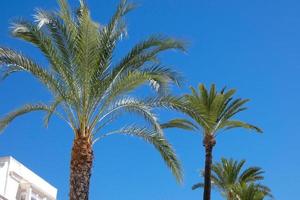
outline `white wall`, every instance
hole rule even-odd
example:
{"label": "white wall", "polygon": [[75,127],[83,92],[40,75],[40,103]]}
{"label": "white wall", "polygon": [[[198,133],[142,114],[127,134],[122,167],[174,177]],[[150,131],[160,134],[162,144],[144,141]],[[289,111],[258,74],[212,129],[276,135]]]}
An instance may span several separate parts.
{"label": "white wall", "polygon": [[2,157],[0,160],[0,195],[4,196],[9,200],[17,200],[16,197],[19,190],[23,189],[30,188],[41,196],[46,198],[50,200],[55,200],[57,193],[57,189],[51,185],[20,163],[11,157]]}
{"label": "white wall", "polygon": [[0,195],[4,196],[5,192],[8,172],[9,158],[7,157],[3,158],[1,158],[0,161]]}

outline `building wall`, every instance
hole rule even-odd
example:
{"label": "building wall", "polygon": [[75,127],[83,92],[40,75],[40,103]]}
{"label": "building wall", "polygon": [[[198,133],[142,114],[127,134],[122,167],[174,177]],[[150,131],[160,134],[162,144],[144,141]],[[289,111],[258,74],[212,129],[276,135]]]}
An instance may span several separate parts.
{"label": "building wall", "polygon": [[55,200],[57,193],[57,189],[51,185],[20,163],[11,157],[2,157],[0,160],[0,200],[1,200],[1,196],[10,200],[41,200]]}
{"label": "building wall", "polygon": [[7,177],[6,179],[7,175],[8,167],[9,163],[8,162],[4,160],[0,160],[0,194],[2,194],[2,196],[5,192],[5,188]]}

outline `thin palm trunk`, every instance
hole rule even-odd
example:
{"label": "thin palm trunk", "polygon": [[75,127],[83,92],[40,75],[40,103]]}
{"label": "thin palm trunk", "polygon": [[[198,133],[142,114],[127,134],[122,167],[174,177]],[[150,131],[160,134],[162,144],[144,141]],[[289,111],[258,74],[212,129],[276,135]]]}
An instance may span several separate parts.
{"label": "thin palm trunk", "polygon": [[208,135],[209,136],[206,136],[204,140],[205,152],[206,156],[205,159],[205,163],[204,180],[204,187],[203,200],[210,200],[211,198],[211,177],[212,159],[212,151],[215,144],[215,140],[212,136]]}
{"label": "thin palm trunk", "polygon": [[70,186],[70,192],[69,194],[70,200],[88,200],[89,188],[91,173],[93,161],[93,151],[91,142],[89,137],[77,137],[74,139],[71,158],[71,163]]}

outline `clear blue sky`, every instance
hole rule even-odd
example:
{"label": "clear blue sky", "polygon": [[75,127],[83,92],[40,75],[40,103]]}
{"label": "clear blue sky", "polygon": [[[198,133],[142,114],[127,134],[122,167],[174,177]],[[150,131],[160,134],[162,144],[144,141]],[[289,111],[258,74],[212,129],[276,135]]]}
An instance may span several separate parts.
{"label": "clear blue sky", "polygon": [[[300,94],[300,2],[296,0],[226,0],[135,0],[141,6],[128,16],[129,37],[121,43],[121,52],[151,33],[163,33],[190,41],[190,47],[187,54],[173,53],[164,54],[163,60],[183,73],[187,80],[185,87],[176,93],[186,92],[189,85],[196,86],[200,81],[207,84],[215,83],[220,87],[226,86],[239,89],[237,96],[251,99],[248,110],[239,117],[260,126],[264,129],[264,135],[257,135],[240,130],[236,130],[220,135],[214,153],[214,160],[218,160],[222,157],[240,159],[247,158],[247,164],[261,166],[266,172],[266,184],[271,187],[276,199],[299,199],[300,165],[299,149],[300,131]],[[112,137],[95,146],[95,161],[91,186],[91,199],[122,200],[200,200],[202,195],[202,191],[191,191],[190,186],[200,180],[198,173],[203,166],[204,154],[200,136],[189,132],[173,130],[166,133],[182,161],[185,173],[185,181],[183,186],[178,186],[156,151],[149,145],[140,140],[123,136]],[[18,118],[0,137],[0,156],[11,155],[54,185],[59,189],[58,200],[67,199],[68,190],[69,165],[72,131],[63,123],[54,117],[48,129],[44,128],[42,121],[43,114],[37,113]],[[21,16],[32,18],[34,8],[56,9],[55,0],[5,0],[1,2],[0,25],[0,44],[20,50],[34,58],[44,62],[38,51],[27,44],[11,38],[8,33],[9,21],[15,17]],[[0,111],[1,115],[27,102],[50,100],[49,93],[27,74],[16,74],[0,84]],[[104,24],[115,8],[117,0],[88,0],[94,18]],[[160,114],[162,119],[171,118],[177,114],[164,112]],[[217,200],[221,199],[215,191],[212,199]],[[73,6],[77,4],[77,0],[70,0]]]}

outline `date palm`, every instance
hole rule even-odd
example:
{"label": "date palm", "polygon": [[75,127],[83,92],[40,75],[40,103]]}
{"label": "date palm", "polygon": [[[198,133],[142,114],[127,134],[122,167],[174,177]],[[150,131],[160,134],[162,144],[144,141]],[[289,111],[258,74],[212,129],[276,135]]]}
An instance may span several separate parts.
{"label": "date palm", "polygon": [[[215,84],[211,85],[210,90],[207,90],[203,84],[199,84],[198,91],[191,87],[191,94],[187,94],[180,98],[171,100],[173,108],[182,112],[192,118],[195,123],[189,121],[185,119],[175,119],[161,125],[164,128],[169,128],[176,127],[195,130],[202,130],[203,136],[203,145],[205,148],[205,159],[204,182],[204,189],[203,200],[210,200],[211,192],[211,174],[212,156],[213,148],[216,143],[216,136],[223,130],[228,130],[234,128],[243,128],[253,130],[257,132],[263,132],[257,127],[242,121],[231,119],[246,109],[243,105],[250,100],[240,98],[234,99],[235,90],[232,89],[227,91],[223,88],[219,93],[216,89]],[[169,101],[168,97],[165,101]]]}
{"label": "date palm", "polygon": [[[259,167],[250,167],[242,170],[244,165],[246,161],[245,160],[237,161],[232,159],[228,159],[222,158],[220,162],[214,163],[212,166],[212,171],[211,180],[212,186],[217,188],[226,199],[231,200],[233,199],[233,193],[232,188],[236,185],[244,183],[247,184],[255,183],[260,190],[267,194],[271,195],[270,192],[271,192],[269,188],[265,186],[258,183],[260,181],[264,179],[263,175],[264,171]],[[194,189],[201,188],[205,185],[202,183],[197,183],[191,188]],[[204,175],[202,172],[202,176]]]}
{"label": "date palm", "polygon": [[[107,25],[99,24],[93,21],[85,1],[81,0],[79,8],[73,13],[66,0],[58,0],[60,10],[56,12],[41,10],[37,10],[35,16],[35,22],[20,20],[15,21],[12,26],[12,35],[36,46],[44,55],[49,62],[49,66],[42,66],[33,60],[20,53],[8,48],[0,47],[0,62],[3,78],[15,72],[28,72],[40,81],[51,93],[54,99],[51,104],[29,104],[6,115],[0,120],[0,129],[2,130],[18,116],[35,111],[43,111],[47,113],[45,120],[46,124],[54,113],[68,123],[74,133],[70,167],[70,190],[69,194],[70,200],[88,200],[89,186],[93,161],[93,144],[108,136],[115,134],[121,134],[137,136],[154,145],[179,182],[183,180],[180,165],[171,146],[164,137],[160,126],[152,108],[158,98],[141,99],[125,96],[132,94],[131,92],[143,84],[147,83],[160,95],[167,93],[169,84],[179,84],[180,77],[173,71],[162,64],[157,56],[161,52],[172,49],[185,50],[183,42],[170,38],[157,35],[152,36],[136,45],[120,60],[113,59],[115,50],[118,43],[126,33],[126,25],[124,21],[124,16],[135,7],[125,0],[121,1],[112,17]],[[109,125],[124,112],[137,114],[146,120],[147,125],[143,126],[131,125],[105,133],[103,128]]]}

